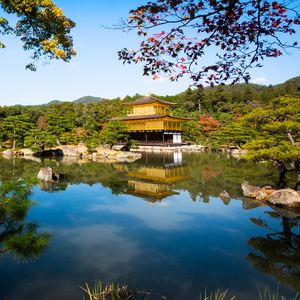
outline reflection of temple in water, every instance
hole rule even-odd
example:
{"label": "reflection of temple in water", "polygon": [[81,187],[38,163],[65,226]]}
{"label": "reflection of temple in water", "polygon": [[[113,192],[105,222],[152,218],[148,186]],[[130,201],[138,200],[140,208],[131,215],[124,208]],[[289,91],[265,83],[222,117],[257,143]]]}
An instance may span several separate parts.
{"label": "reflection of temple in water", "polygon": [[179,194],[172,190],[174,183],[186,179],[185,173],[185,169],[182,162],[182,152],[172,152],[170,153],[158,154],[149,156],[148,153],[143,154],[143,162],[140,168],[134,170],[130,170],[127,174],[129,178],[128,183],[129,186],[128,193],[129,194],[141,197],[148,201],[153,202],[159,201],[166,197],[177,194]]}

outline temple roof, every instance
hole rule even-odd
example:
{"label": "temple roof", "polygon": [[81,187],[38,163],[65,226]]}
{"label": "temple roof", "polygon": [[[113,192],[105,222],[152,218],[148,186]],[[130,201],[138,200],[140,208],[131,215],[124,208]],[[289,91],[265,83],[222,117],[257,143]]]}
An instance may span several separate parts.
{"label": "temple roof", "polygon": [[121,120],[125,121],[130,120],[136,120],[153,119],[164,118],[166,117],[174,119],[188,120],[192,120],[191,118],[179,117],[167,115],[153,114],[151,115],[144,115],[128,116],[117,118],[112,118],[112,120]]}
{"label": "temple roof", "polygon": [[127,103],[124,103],[124,105],[129,106],[140,105],[144,104],[148,104],[156,102],[170,106],[174,106],[177,104],[175,103],[174,103],[162,100],[154,97],[150,95],[151,96],[148,96],[138,99],[135,101]]}

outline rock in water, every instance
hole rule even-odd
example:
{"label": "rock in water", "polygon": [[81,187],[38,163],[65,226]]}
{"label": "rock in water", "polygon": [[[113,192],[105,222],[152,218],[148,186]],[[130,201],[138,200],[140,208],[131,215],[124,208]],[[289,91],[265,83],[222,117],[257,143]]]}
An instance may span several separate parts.
{"label": "rock in water", "polygon": [[42,181],[46,181],[48,182],[52,181],[52,169],[49,167],[42,167],[38,173],[37,178]]}
{"label": "rock in water", "polygon": [[225,190],[220,193],[220,197],[223,198],[230,199],[230,197],[227,191]]}
{"label": "rock in water", "polygon": [[256,193],[260,190],[260,187],[258,186],[253,186],[249,184],[249,183],[245,181],[246,182],[243,182],[241,186],[243,191],[243,195],[247,197],[251,197],[254,198],[256,197]]}
{"label": "rock in water", "polygon": [[230,197],[227,191],[225,190],[220,193],[220,197],[224,204],[227,205],[230,203]]}
{"label": "rock in water", "polygon": [[268,200],[271,204],[284,206],[295,207],[300,207],[300,197],[298,193],[294,190],[290,189],[282,189],[272,193],[269,197]]}

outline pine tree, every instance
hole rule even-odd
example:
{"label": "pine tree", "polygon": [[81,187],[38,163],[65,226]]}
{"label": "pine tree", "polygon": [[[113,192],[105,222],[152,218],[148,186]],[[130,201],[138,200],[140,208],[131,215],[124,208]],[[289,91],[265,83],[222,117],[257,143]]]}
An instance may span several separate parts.
{"label": "pine tree", "polygon": [[294,97],[282,97],[272,101],[268,106],[254,109],[252,112],[245,116],[244,120],[246,124],[256,130],[259,134],[256,138],[248,142],[244,147],[249,150],[248,157],[253,160],[266,160],[271,161],[278,166],[279,172],[279,186],[284,187],[286,186],[286,181],[285,177],[289,164],[294,165],[296,174],[296,189],[300,189],[300,168],[299,164],[300,160],[300,148],[299,144],[300,136],[300,98]]}

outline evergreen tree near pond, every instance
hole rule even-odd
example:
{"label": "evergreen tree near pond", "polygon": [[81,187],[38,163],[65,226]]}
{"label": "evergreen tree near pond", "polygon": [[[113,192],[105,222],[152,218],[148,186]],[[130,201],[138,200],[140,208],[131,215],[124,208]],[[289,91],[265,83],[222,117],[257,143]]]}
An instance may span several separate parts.
{"label": "evergreen tree near pond", "polygon": [[290,165],[294,167],[294,171],[296,175],[296,189],[300,189],[300,148],[299,144],[300,140],[300,98],[294,97],[282,97],[275,100],[267,106],[258,108],[245,116],[244,122],[254,129],[257,133],[256,138],[249,140],[244,147],[249,150],[248,158],[255,160],[266,160],[271,161],[278,166],[279,172],[279,183],[280,187],[286,187],[286,173]]}
{"label": "evergreen tree near pond", "polygon": [[24,140],[24,146],[30,148],[35,151],[42,151],[46,149],[44,148],[50,148],[55,145],[56,145],[56,140],[55,136],[51,134],[52,133],[45,130],[35,129],[31,129],[27,134]]}
{"label": "evergreen tree near pond", "polygon": [[224,126],[218,131],[210,137],[209,144],[215,147],[232,147],[243,148],[248,150],[247,158],[256,161],[271,161],[278,167],[279,177],[279,187],[283,188],[287,186],[286,177],[286,173],[290,171],[295,172],[296,184],[295,188],[300,190],[300,148],[299,144],[300,140],[300,97],[287,96],[276,98],[267,105],[263,107],[257,107],[243,117],[234,122],[230,122]]}
{"label": "evergreen tree near pond", "polygon": [[106,124],[101,132],[101,136],[100,137],[101,141],[110,146],[110,148],[111,148],[119,142],[127,143],[129,139],[128,130],[128,129],[125,123],[121,121],[115,120]]}
{"label": "evergreen tree near pond", "polygon": [[23,115],[9,116],[3,120],[2,124],[1,125],[1,132],[2,138],[6,137],[7,139],[11,140],[13,144],[13,149],[17,146],[22,146],[24,143],[25,138],[29,131],[34,128],[34,125],[30,119],[30,117],[25,114]]}

